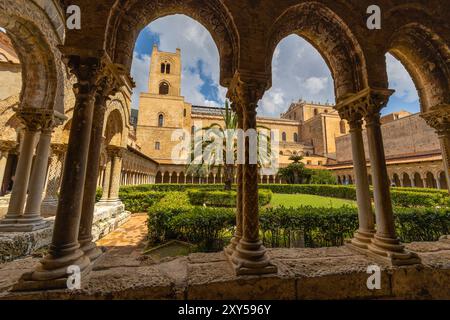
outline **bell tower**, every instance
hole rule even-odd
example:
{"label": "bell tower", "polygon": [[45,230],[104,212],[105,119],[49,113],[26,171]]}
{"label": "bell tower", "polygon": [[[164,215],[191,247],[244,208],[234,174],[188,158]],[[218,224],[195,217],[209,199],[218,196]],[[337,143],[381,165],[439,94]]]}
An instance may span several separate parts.
{"label": "bell tower", "polygon": [[177,48],[175,53],[163,52],[159,51],[157,45],[154,45],[151,57],[151,62],[149,80],[149,93],[152,94],[175,96],[181,96],[181,50]]}

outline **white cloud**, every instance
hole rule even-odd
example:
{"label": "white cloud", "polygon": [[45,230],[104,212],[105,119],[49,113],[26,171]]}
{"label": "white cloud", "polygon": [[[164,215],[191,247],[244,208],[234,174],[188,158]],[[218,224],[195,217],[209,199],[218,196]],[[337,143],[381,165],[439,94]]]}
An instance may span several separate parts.
{"label": "white cloud", "polygon": [[131,74],[136,84],[136,88],[134,88],[132,98],[132,103],[133,107],[137,107],[139,103],[139,96],[141,92],[148,92],[149,71],[150,63],[150,56],[148,55],[139,56],[138,54],[134,53],[133,61],[131,70]]}
{"label": "white cloud", "polygon": [[297,101],[301,98],[307,101],[311,101],[324,103],[329,102],[334,102],[334,84],[332,79],[330,70],[323,59],[315,48],[305,40],[296,35],[291,35],[280,42],[274,53],[272,64],[272,87],[264,96],[260,104],[260,108],[259,113],[263,115],[277,116],[281,113],[287,110],[291,102]]}
{"label": "white cloud", "polygon": [[6,30],[4,28],[0,27],[0,32],[6,33]]}
{"label": "white cloud", "polygon": [[[150,32],[158,34],[160,39],[160,45],[159,49],[163,51],[175,52],[175,48],[180,48],[182,57],[182,94],[185,98],[187,102],[197,105],[204,105],[211,102],[199,90],[205,82],[200,78],[198,62],[202,61],[202,70],[203,74],[212,79],[213,83],[218,89],[220,103],[225,100],[226,89],[219,86],[220,68],[218,50],[209,32],[201,24],[186,16],[180,15],[174,15],[161,18],[156,20],[146,27]],[[149,70],[146,66],[150,63],[143,64],[141,60],[133,64],[133,76],[137,84],[136,91],[140,90],[147,91],[148,74]],[[137,107],[136,96],[138,93],[133,95],[133,105]],[[145,70],[136,70],[144,66]],[[137,83],[144,80],[143,84]],[[146,77],[141,73],[147,73]],[[149,60],[149,56],[144,58]]]}
{"label": "white cloud", "polygon": [[412,80],[409,74],[405,68],[400,61],[390,54],[386,54],[387,71],[389,79],[389,87],[397,92],[393,95],[402,100],[402,101],[406,103],[411,103],[419,101],[418,93]]}

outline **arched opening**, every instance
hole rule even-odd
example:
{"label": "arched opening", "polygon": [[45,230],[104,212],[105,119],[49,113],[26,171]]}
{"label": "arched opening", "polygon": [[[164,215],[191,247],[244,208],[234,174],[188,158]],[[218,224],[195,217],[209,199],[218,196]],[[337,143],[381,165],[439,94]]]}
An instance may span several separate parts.
{"label": "arched opening", "polygon": [[287,136],[286,137],[286,132],[283,132],[282,135],[282,141],[285,142],[286,142]]}
{"label": "arched opening", "polygon": [[403,173],[403,186],[406,187],[412,187],[412,183],[410,178],[408,174],[407,173]]}
{"label": "arched opening", "polygon": [[162,95],[168,95],[169,93],[169,88],[170,88],[168,83],[166,82],[162,82],[159,86],[159,94]]}
{"label": "arched opening", "polygon": [[298,142],[298,133],[294,133],[293,136],[293,140],[294,142]]}
{"label": "arched opening", "polygon": [[441,189],[447,190],[448,188],[448,183],[446,178],[445,171],[444,173],[443,171],[439,173],[439,177],[440,185]]}
{"label": "arched opening", "polygon": [[165,63],[161,63],[161,72],[163,75],[166,71],[166,64]]}
{"label": "arched opening", "polygon": [[171,179],[170,178],[170,174],[169,172],[165,172],[163,176],[163,183],[165,184],[169,184]]}
{"label": "arched opening", "polygon": [[426,175],[426,187],[428,188],[432,188],[436,189],[437,188],[437,184],[434,176],[433,173],[429,172],[427,172]]}
{"label": "arched opening", "polygon": [[419,188],[423,188],[425,187],[421,176],[420,174],[416,172],[414,175],[414,183],[415,187]]}
{"label": "arched opening", "polygon": [[350,185],[353,185],[353,181],[352,176],[349,175],[348,177],[348,181]]}
{"label": "arched opening", "polygon": [[398,174],[396,172],[393,176],[393,184],[397,187],[401,187],[401,182]]}
{"label": "arched opening", "polygon": [[164,115],[162,114],[161,113],[158,117],[158,125],[159,127],[163,127],[164,125]]}

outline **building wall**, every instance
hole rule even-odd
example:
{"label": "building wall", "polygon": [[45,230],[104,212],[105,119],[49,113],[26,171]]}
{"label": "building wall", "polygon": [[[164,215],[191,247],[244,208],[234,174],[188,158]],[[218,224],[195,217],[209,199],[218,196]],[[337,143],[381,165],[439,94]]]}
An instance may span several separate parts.
{"label": "building wall", "polygon": [[[383,142],[387,159],[391,158],[404,157],[415,155],[438,153],[440,152],[440,144],[437,136],[432,128],[428,126],[424,120],[420,117],[419,113],[386,123],[382,125]],[[352,162],[351,141],[350,135],[346,135],[336,139],[337,157],[337,162]],[[365,146],[366,158],[369,159],[367,143],[367,137],[364,129],[363,136]]]}

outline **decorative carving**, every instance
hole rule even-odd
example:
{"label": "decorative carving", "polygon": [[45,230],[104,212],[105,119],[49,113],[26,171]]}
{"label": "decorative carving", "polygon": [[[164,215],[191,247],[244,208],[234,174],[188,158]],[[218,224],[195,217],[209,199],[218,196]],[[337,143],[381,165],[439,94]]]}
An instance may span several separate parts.
{"label": "decorative carving", "polygon": [[430,127],[434,128],[439,136],[446,135],[450,134],[450,104],[444,104],[433,107],[427,112],[421,115],[422,117],[427,123]]}

